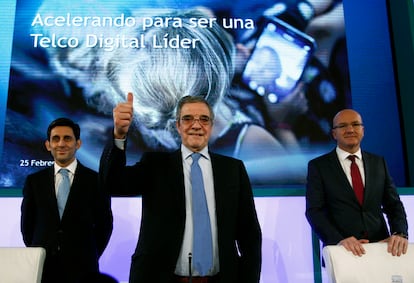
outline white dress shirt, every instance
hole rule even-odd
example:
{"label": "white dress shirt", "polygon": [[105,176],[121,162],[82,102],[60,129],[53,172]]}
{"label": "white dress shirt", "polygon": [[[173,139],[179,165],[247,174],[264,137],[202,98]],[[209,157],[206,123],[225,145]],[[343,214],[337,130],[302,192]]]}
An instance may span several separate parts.
{"label": "white dress shirt", "polygon": [[[192,207],[192,191],[190,177],[190,173],[192,161],[191,155],[193,152],[184,146],[182,144],[181,148],[183,163],[185,186],[185,203],[186,215],[184,235],[183,241],[175,272],[176,275],[185,276],[189,276],[189,253],[193,253],[193,230]],[[210,217],[213,245],[213,267],[207,275],[214,275],[218,273],[219,269],[217,233],[215,198],[213,176],[211,161],[207,147],[200,152],[202,156],[199,160],[199,164],[201,168],[203,176],[203,180],[206,194],[208,209]],[[192,275],[195,276],[199,275],[198,270],[192,270]]]}

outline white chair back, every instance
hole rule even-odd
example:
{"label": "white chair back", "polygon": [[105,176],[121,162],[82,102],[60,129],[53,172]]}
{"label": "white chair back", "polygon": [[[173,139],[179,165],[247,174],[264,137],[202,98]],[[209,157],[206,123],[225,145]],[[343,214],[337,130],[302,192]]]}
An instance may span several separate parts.
{"label": "white chair back", "polygon": [[41,248],[15,247],[0,247],[0,282],[11,283],[40,283],[41,281],[43,266],[46,255],[45,249]]}
{"label": "white chair back", "polygon": [[414,243],[410,243],[406,254],[399,256],[393,256],[387,252],[387,243],[370,243],[363,246],[366,252],[362,257],[355,256],[341,245],[331,246],[325,246],[322,252],[329,282],[334,283],[407,283],[414,282]]}

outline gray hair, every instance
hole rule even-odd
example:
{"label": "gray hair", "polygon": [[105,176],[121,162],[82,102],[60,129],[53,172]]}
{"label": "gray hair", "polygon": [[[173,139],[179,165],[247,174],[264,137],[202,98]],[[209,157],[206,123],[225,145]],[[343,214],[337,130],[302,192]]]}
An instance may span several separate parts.
{"label": "gray hair", "polygon": [[[83,95],[88,105],[98,111],[110,115],[115,105],[126,100],[126,92],[134,93],[134,124],[149,144],[155,139],[169,149],[177,146],[179,138],[175,128],[175,112],[178,101],[185,96],[204,96],[211,107],[215,110],[230,88],[234,72],[234,62],[235,47],[232,37],[215,21],[207,27],[194,27],[190,19],[209,18],[213,15],[197,10],[142,9],[129,11],[128,15],[136,18],[138,24],[133,27],[111,28],[100,28],[72,29],[68,28],[43,30],[44,34],[57,33],[61,36],[71,36],[80,33],[102,33],[109,37],[124,36],[128,38],[137,38],[146,48],[120,47],[108,52],[101,48],[89,48],[83,41],[77,48],[55,49],[47,49],[51,60],[52,66],[58,74],[72,80],[83,89]],[[181,18],[182,26],[154,26],[143,29],[142,20],[144,16],[162,18]],[[177,37],[197,41],[194,48],[173,48],[169,47],[157,48],[153,44],[154,38],[157,45],[163,45],[164,38],[170,39]],[[40,12],[48,7],[39,8]],[[111,15],[111,10],[104,12]]]}
{"label": "gray hair", "polygon": [[[145,41],[145,48],[137,49],[118,49],[109,64],[109,76],[115,87],[119,91],[121,101],[125,100],[125,92],[134,92],[134,105],[136,122],[140,126],[149,129],[159,130],[163,129],[175,135],[174,139],[178,138],[174,129],[176,105],[183,96],[203,96],[214,109],[226,94],[230,86],[234,71],[233,60],[235,49],[233,41],[229,34],[215,22],[210,27],[191,27],[190,19],[206,17],[196,10],[180,12],[173,12],[162,16],[182,18],[182,27],[152,27],[146,30],[144,35]],[[162,45],[166,34],[170,38],[178,37],[197,40],[195,48],[157,48],[151,43],[155,39],[156,45]],[[143,28],[139,26],[129,31],[131,36],[136,36]]]}
{"label": "gray hair", "polygon": [[205,98],[203,97],[205,96],[194,96],[188,95],[190,96],[185,96],[180,99],[178,103],[176,108],[176,112],[175,117],[176,117],[176,121],[179,121],[181,116],[181,111],[184,105],[190,103],[204,103],[208,108],[210,115],[211,120],[213,123],[215,116],[215,114],[212,108]]}

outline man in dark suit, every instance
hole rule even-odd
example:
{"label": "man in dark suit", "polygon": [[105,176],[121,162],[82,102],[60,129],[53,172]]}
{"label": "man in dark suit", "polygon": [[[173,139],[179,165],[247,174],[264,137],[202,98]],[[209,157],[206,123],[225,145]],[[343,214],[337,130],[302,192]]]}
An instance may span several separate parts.
{"label": "man in dark suit", "polygon": [[[99,273],[98,261],[108,243],[112,230],[112,215],[109,195],[105,195],[98,187],[98,176],[96,172],[84,166],[76,159],[75,154],[81,145],[79,125],[66,118],[58,118],[49,125],[47,132],[46,148],[54,158],[54,166],[42,170],[28,176],[23,189],[23,199],[21,207],[21,227],[24,243],[30,247],[42,247],[46,249],[46,257],[43,270],[42,283],[70,283],[97,282]],[[70,187],[66,203],[62,205],[57,201],[60,189],[59,185],[63,179],[60,173],[59,169],[67,169]]]}
{"label": "man in dark suit", "polygon": [[[360,114],[350,109],[345,109],[336,114],[333,120],[332,136],[337,142],[336,149],[309,162],[308,169],[306,199],[306,216],[313,230],[319,237],[324,245],[342,245],[349,251],[361,257],[365,252],[363,243],[383,241],[388,242],[388,252],[398,256],[407,252],[408,243],[408,226],[406,218],[406,213],[395,186],[389,174],[384,158],[361,150],[360,144],[364,134],[364,128]],[[353,176],[349,155],[355,155],[356,166],[354,171],[360,178]],[[359,200],[355,190],[359,185],[352,183],[358,179],[362,180],[361,188],[362,192]],[[384,212],[387,217],[389,230],[384,216]]]}
{"label": "man in dark suit", "polygon": [[[177,107],[176,118],[176,126],[182,142],[181,148],[172,152],[145,153],[139,162],[132,166],[126,166],[125,141],[133,116],[133,96],[129,92],[127,102],[118,104],[114,111],[114,138],[105,149],[101,159],[100,177],[112,195],[125,196],[142,195],[142,220],[138,244],[132,258],[130,274],[130,283],[148,282],[156,283],[191,282],[250,283],[259,282],[261,263],[261,232],[256,213],[250,182],[243,163],[239,160],[210,152],[208,148],[208,142],[213,128],[214,114],[210,106],[202,96],[186,96],[181,99]],[[210,241],[212,256],[207,258],[213,261],[204,274],[198,267],[193,244],[193,231],[198,223],[193,222],[192,204],[194,200],[193,196],[190,174],[193,153],[202,153],[199,162],[202,172],[209,215],[212,240]]]}

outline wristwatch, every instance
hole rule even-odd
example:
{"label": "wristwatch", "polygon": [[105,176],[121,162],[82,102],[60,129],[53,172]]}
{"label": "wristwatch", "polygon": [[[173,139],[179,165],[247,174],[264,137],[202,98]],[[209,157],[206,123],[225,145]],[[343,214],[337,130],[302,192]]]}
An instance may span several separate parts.
{"label": "wristwatch", "polygon": [[400,232],[395,232],[391,235],[394,235],[402,237],[408,240],[408,235],[404,233]]}

